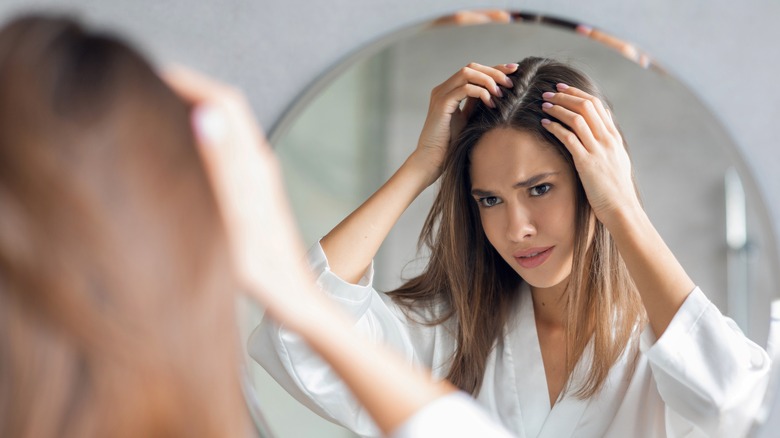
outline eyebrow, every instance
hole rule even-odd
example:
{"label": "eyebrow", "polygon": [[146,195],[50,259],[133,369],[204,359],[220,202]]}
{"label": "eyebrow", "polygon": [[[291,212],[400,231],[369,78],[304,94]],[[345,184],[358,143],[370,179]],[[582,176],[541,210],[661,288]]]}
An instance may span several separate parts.
{"label": "eyebrow", "polygon": [[[531,177],[525,180],[517,182],[513,186],[513,188],[528,188],[537,185],[542,181],[550,177],[558,174],[560,172],[545,172]],[[471,192],[472,195],[478,197],[484,197],[495,196],[492,192],[477,188],[473,188]]]}

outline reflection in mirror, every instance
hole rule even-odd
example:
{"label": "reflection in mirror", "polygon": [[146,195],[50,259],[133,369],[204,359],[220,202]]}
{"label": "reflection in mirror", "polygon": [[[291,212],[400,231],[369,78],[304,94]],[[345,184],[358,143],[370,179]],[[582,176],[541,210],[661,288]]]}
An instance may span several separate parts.
{"label": "reflection in mirror", "polygon": [[[736,181],[747,176],[726,131],[688,89],[658,69],[644,69],[636,62],[642,57],[627,58],[595,40],[593,29],[586,26],[575,27],[579,33],[568,31],[559,25],[550,26],[537,19],[532,22],[467,26],[429,26],[395,38],[379,52],[375,45],[347,66],[340,66],[338,77],[319,84],[284,119],[271,137],[283,165],[287,188],[306,242],[312,245],[369,196],[398,168],[415,146],[427,112],[430,90],[470,60],[486,65],[513,62],[530,55],[551,57],[577,66],[596,80],[611,101],[632,154],[641,193],[648,215],[691,277],[724,313],[733,315],[747,335],[764,346],[769,322],[767,309],[776,283],[769,265],[768,229],[760,224],[756,194],[742,191],[743,204],[734,205]],[[430,188],[412,204],[385,241],[375,261],[375,286],[380,290],[393,290],[405,279],[416,275],[424,264],[424,254],[417,254],[417,238],[435,193]],[[272,428],[281,436],[352,436],[316,417],[289,397],[258,365],[248,359],[253,381]],[[244,340],[260,318],[250,306],[241,306],[245,315]],[[727,230],[745,235],[737,256],[727,240]],[[730,218],[727,225],[727,210],[733,215],[740,208],[744,209],[742,228]]]}
{"label": "reflection in mirror", "polygon": [[435,20],[431,22],[431,26],[442,26],[451,25],[464,26],[494,23],[526,23],[543,24],[576,32],[601,43],[615,50],[627,58],[646,68],[661,69],[651,59],[648,55],[629,42],[616,37],[605,31],[583,24],[560,18],[525,12],[510,12],[498,9],[487,9],[485,10],[462,10]]}
{"label": "reflection in mirror", "polygon": [[615,50],[626,58],[635,62],[644,68],[653,68],[663,72],[657,64],[653,63],[651,57],[631,43],[614,36],[600,29],[596,29],[588,25],[558,18],[529,13],[519,12],[512,14],[512,19],[519,22],[528,23],[546,24],[572,30],[584,36],[588,37],[609,47]]}

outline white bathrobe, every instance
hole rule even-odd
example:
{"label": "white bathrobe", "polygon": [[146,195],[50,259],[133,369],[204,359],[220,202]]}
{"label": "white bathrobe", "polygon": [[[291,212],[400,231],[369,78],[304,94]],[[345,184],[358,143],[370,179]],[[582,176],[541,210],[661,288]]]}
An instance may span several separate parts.
{"label": "white bathrobe", "polygon": [[[490,417],[518,437],[735,437],[744,436],[761,403],[767,384],[770,360],[765,351],[745,337],[733,321],[723,316],[697,287],[685,301],[660,339],[656,339],[648,326],[641,334],[635,366],[631,374],[631,348],[627,348],[611,370],[603,389],[595,396],[585,400],[566,395],[551,407],[537,332],[530,290],[524,285],[519,292],[521,297],[499,341],[489,356],[477,401]],[[456,345],[452,322],[431,327],[411,322],[389,298],[372,287],[373,266],[356,285],[347,283],[331,272],[321,246],[317,243],[309,253],[309,260],[318,278],[318,284],[355,319],[356,329],[397,350],[412,364],[430,367],[435,377],[446,378],[448,364]],[[266,319],[254,332],[249,341],[249,352],[289,393],[316,413],[364,436],[379,436],[380,431],[332,369],[309,348],[300,337]],[[591,350],[587,349],[573,375],[575,385],[584,377]],[[415,318],[432,318],[422,310]]]}

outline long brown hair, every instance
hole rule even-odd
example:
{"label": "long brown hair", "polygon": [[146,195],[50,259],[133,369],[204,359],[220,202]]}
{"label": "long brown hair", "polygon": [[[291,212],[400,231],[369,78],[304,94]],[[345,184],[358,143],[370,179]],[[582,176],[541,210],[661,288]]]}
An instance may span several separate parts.
{"label": "long brown hair", "polygon": [[169,89],[142,57],[114,37],[88,32],[69,19],[28,16],[14,20],[0,31],[0,344],[0,436],[29,437],[152,436],[237,436],[247,433],[249,424],[240,389],[238,344],[224,234],[190,128],[188,106]]}
{"label": "long brown hair", "polygon": [[[514,88],[502,88],[504,98],[494,98],[495,110],[478,103],[462,131],[452,144],[445,158],[439,191],[421,233],[420,244],[430,250],[429,262],[424,272],[389,294],[399,303],[407,307],[426,303],[446,310],[430,324],[439,324],[453,317],[457,323],[457,345],[447,378],[462,389],[476,395],[481,386],[488,355],[501,337],[511,309],[516,303],[518,288],[523,280],[501,257],[488,241],[481,224],[478,208],[471,195],[470,160],[472,150],[485,133],[497,128],[510,128],[532,134],[559,152],[576,176],[572,157],[563,144],[541,126],[541,119],[551,117],[542,111],[542,93],[556,90],[556,83],[563,83],[582,89],[606,102],[596,86],[587,76],[568,65],[548,59],[532,57],[521,60],[518,70],[510,76],[514,83]],[[591,397],[601,388],[609,372],[645,319],[643,306],[637,291],[610,235],[592,212],[578,176],[576,182],[576,228],[572,270],[566,296],[566,349],[567,389],[572,389],[577,397]],[[571,372],[592,338],[594,352],[586,379],[576,388],[571,388]]]}

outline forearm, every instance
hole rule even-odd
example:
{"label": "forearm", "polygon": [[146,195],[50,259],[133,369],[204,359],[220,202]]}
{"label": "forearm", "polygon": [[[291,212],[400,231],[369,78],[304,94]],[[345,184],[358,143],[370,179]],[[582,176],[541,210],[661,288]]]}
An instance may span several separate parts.
{"label": "forearm", "polygon": [[432,183],[431,173],[421,161],[413,154],[386,183],[356,210],[340,223],[322,239],[321,244],[333,272],[348,282],[357,282],[370,264],[382,243],[401,215],[420,193]]}
{"label": "forearm", "polygon": [[608,227],[631,276],[635,283],[645,306],[651,327],[657,338],[661,336],[684,301],[695,285],[661,237],[640,206],[623,212]]}
{"label": "forearm", "polygon": [[349,324],[335,312],[326,309],[315,315],[299,328],[299,333],[316,352],[325,359],[348,386],[361,404],[365,407],[379,427],[386,434],[393,431],[416,412],[435,399],[456,390],[453,386],[445,382],[435,382],[430,375],[419,369],[414,369],[397,355],[385,348],[375,344],[355,332]]}

